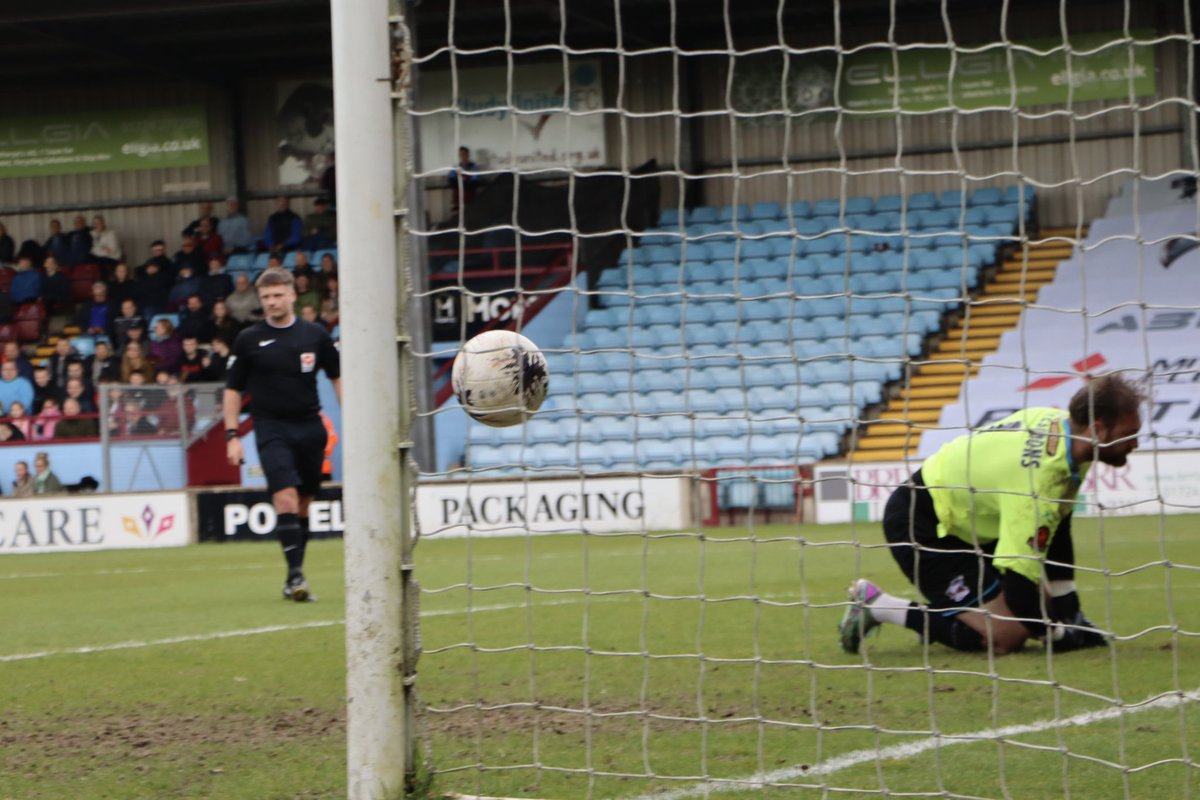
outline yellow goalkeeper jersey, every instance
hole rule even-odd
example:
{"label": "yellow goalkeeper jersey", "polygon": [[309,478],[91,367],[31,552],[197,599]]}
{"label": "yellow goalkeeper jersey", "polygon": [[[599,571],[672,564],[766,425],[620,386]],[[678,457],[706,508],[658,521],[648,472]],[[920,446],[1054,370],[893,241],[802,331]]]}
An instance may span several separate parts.
{"label": "yellow goalkeeper jersey", "polygon": [[1051,408],[1026,408],[985,428],[949,441],[922,464],[921,472],[939,519],[938,536],[951,536],[982,544],[995,542],[994,565],[1000,570],[1013,570],[1036,583],[1042,578],[1041,561],[1062,519],[1070,514],[1088,465],[1074,465],[1070,456],[1069,417],[1067,411]]}

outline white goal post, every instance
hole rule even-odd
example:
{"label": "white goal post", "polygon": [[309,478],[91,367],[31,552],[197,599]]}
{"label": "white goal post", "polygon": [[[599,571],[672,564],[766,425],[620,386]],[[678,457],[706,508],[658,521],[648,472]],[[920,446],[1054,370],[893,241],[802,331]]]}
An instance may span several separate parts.
{"label": "white goal post", "polygon": [[[1188,2],[998,3],[971,9],[943,2],[705,3],[700,0],[407,4],[400,0],[333,2],[346,436],[348,775],[353,800],[414,796],[694,798],[854,794],[955,797],[1027,796],[1048,785],[1065,795],[1118,797],[1195,792],[1194,715],[1200,549],[1183,532],[1199,511],[1200,218],[1195,17]],[[1110,371],[1134,378],[1147,390],[1141,451],[1127,469],[1094,468],[1075,505],[1077,580],[1090,617],[1114,638],[1088,653],[963,654],[890,631],[850,656],[834,635],[851,579],[869,577],[914,600],[879,530],[882,501],[943,442],[1023,408],[1062,405],[1090,377]],[[488,429],[448,398],[449,365],[464,340],[495,327],[521,331],[547,354],[551,389],[545,405],[524,425]],[[412,443],[416,424],[437,431],[416,471]],[[418,404],[415,374],[435,376]]]}

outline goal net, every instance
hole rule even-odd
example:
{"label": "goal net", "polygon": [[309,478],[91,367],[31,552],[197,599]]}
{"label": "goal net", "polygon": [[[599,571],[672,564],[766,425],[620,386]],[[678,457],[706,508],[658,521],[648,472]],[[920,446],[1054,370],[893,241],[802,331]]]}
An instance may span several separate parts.
{"label": "goal net", "polygon": [[[414,5],[407,23],[417,36],[402,113],[420,150],[413,174],[425,207],[405,223],[423,258],[415,284],[434,342],[416,361],[431,373],[434,397],[423,419],[437,434],[414,501],[421,534],[414,571],[421,581],[418,752],[438,796],[687,798],[712,796],[1185,797],[1196,793],[1200,546],[1194,537],[1200,502],[1200,257],[1196,187],[1195,25],[1188,3],[988,4],[869,2],[742,4],[671,0],[643,3]],[[1116,371],[1145,389],[1139,447],[1126,466],[1092,468],[1074,504],[1074,581],[1088,618],[1112,637],[1101,647],[1065,654],[1032,639],[1019,654],[963,653],[891,625],[845,653],[837,636],[850,582],[865,577],[904,599],[925,601],[897,569],[879,524],[884,502],[943,443],[1026,408],[1062,407],[1091,377]],[[493,429],[471,420],[450,394],[450,362],[467,338],[492,328],[519,330],[547,355],[550,396],[525,424]]]}

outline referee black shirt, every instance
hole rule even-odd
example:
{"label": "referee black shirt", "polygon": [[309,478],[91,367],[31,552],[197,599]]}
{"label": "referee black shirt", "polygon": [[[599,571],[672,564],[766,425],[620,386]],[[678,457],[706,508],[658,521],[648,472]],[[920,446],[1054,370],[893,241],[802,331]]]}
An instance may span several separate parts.
{"label": "referee black shirt", "polygon": [[330,380],[340,378],[340,356],[328,332],[322,326],[296,318],[291,325],[279,329],[262,320],[243,330],[237,337],[227,364],[226,388],[250,394],[249,413],[255,419],[271,419],[299,421],[317,418],[321,411],[316,378],[318,369],[324,370]]}

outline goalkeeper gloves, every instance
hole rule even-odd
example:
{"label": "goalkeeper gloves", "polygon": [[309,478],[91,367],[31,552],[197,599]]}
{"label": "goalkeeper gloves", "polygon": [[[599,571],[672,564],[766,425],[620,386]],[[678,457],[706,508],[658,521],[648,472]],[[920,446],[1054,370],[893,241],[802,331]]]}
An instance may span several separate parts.
{"label": "goalkeeper gloves", "polygon": [[1110,637],[1107,633],[1099,629],[1083,615],[1082,610],[1077,610],[1073,616],[1052,622],[1047,628],[1046,642],[1056,652],[1063,652],[1105,645]]}

